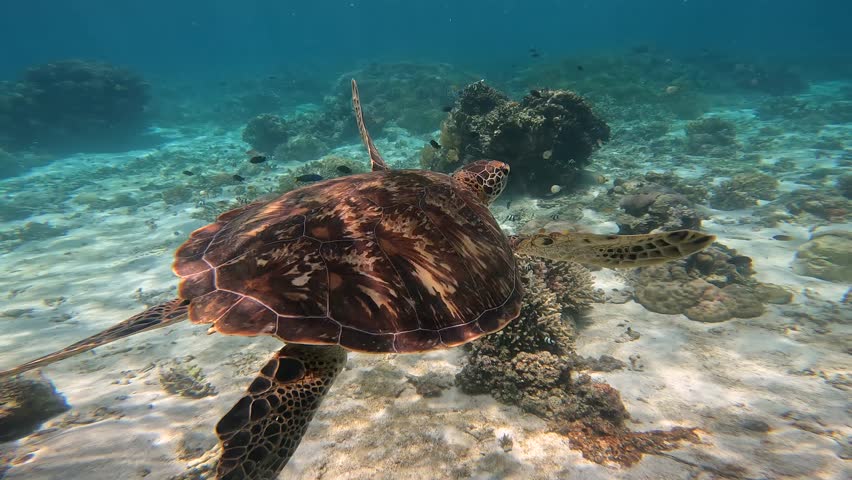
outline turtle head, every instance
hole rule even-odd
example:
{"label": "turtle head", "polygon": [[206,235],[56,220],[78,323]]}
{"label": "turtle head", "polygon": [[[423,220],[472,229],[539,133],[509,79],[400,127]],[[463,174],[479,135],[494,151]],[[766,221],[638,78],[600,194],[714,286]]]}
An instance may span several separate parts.
{"label": "turtle head", "polygon": [[453,179],[456,181],[460,188],[468,190],[472,192],[486,204],[489,205],[500,195],[505,188],[510,170],[509,165],[503,162],[494,160],[480,160],[464,165],[452,174]]}

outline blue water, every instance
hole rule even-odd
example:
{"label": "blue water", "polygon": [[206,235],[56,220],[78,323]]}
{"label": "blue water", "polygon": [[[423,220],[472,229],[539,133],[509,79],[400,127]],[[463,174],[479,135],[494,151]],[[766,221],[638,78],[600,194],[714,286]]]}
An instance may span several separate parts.
{"label": "blue water", "polygon": [[86,0],[77,2],[37,1],[3,3],[0,19],[0,44],[3,48],[0,76],[11,79],[27,65],[69,57],[88,58],[120,63],[148,73],[203,74],[264,71],[282,65],[306,65],[312,68],[344,68],[366,61],[420,60],[482,65],[525,59],[527,47],[535,46],[548,55],[630,48],[638,44],[652,44],[673,52],[690,52],[705,48],[728,53],[795,58],[835,58],[840,64],[852,49],[852,38],[847,34],[852,16],[852,5],[842,0],[805,2],[794,0],[662,0],[642,3],[630,0],[574,1],[353,1],[281,2],[275,0],[240,2],[220,0],[122,2]]}

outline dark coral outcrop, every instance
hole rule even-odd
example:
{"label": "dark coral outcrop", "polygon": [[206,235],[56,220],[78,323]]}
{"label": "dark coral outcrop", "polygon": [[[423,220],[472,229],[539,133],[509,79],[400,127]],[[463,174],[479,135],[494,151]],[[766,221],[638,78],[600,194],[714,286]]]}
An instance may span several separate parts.
{"label": "dark coral outcrop", "polygon": [[509,188],[540,194],[548,192],[553,185],[570,186],[577,182],[582,168],[588,164],[591,154],[610,138],[610,130],[607,124],[594,113],[588,103],[575,93],[565,90],[533,90],[519,102],[514,102],[500,92],[480,81],[465,87],[441,128],[440,150],[427,145],[422,152],[421,165],[425,168],[446,172],[450,172],[471,161],[484,158],[501,160],[511,164],[513,179]]}
{"label": "dark coral outcrop", "polygon": [[0,381],[0,443],[16,440],[26,436],[36,431],[42,423],[57,415],[70,409],[63,396],[58,393],[50,382],[42,380],[32,380],[20,377]]}
{"label": "dark coral outcrop", "polygon": [[257,150],[264,153],[270,154],[280,145],[286,142],[291,135],[291,127],[283,117],[269,113],[265,113],[257,116],[251,119],[243,130],[242,136],[243,140]]}

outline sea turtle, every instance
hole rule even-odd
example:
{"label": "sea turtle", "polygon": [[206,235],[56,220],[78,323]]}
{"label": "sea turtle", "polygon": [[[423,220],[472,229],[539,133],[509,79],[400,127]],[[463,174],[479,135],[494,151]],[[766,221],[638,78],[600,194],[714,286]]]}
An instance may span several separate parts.
{"label": "sea turtle", "polygon": [[211,324],[210,332],[245,336],[274,335],[286,343],[261,370],[244,395],[215,426],[221,452],[216,470],[219,479],[267,479],[276,477],[296,449],[322,399],[344,365],[348,351],[375,353],[412,353],[456,346],[501,329],[520,314],[523,290],[514,252],[615,267],[649,265],[688,255],[707,247],[715,237],[692,231],[630,236],[548,233],[507,238],[487,208],[503,191],[510,168],[501,161],[481,160],[464,166],[451,175],[421,170],[389,170],[364,126],[357,86],[353,78],[351,86],[357,124],[371,161],[372,172],[318,182],[289,192],[273,200],[250,204],[220,215],[216,222],[194,231],[176,253],[173,269],[180,278],[178,298],[151,308],[111,328],[57,352],[1,373],[0,378],[27,371],[134,334],[170,325],[187,318],[193,323]]}

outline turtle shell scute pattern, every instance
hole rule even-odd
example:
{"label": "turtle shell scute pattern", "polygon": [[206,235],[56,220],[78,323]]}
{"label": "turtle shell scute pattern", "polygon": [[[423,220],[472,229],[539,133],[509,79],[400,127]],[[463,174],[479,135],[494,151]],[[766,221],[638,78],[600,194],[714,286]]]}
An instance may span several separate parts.
{"label": "turtle shell scute pattern", "polygon": [[466,191],[457,189],[448,175],[416,170],[394,170],[355,175],[322,182],[287,193],[269,202],[253,204],[222,214],[215,223],[196,230],[177,252],[173,270],[181,279],[179,296],[191,300],[189,314],[191,322],[212,324],[217,332],[236,335],[275,335],[288,342],[311,344],[337,344],[354,351],[383,352],[415,352],[458,345],[499,329],[519,314],[522,290],[512,250],[486,206]]}

